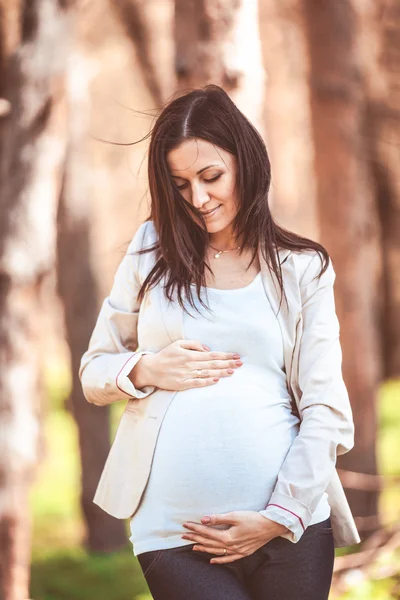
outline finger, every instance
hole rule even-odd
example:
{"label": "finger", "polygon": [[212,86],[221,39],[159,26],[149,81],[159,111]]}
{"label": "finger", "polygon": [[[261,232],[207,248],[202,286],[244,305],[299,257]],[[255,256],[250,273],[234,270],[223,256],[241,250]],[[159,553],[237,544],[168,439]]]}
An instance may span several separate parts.
{"label": "finger", "polygon": [[189,540],[197,544],[201,544],[204,547],[209,547],[211,552],[218,554],[218,550],[223,546],[224,547],[225,542],[221,541],[212,541],[210,538],[202,536],[198,534],[193,534],[189,536],[182,536],[183,539]]}
{"label": "finger", "polygon": [[214,351],[210,352],[202,351],[192,350],[189,357],[195,359],[193,360],[201,361],[204,367],[204,361],[210,361],[215,360],[224,361],[224,366],[226,366],[226,360],[236,360],[240,359],[240,354],[233,352],[224,352]]}
{"label": "finger", "polygon": [[190,364],[190,367],[194,369],[200,369],[205,370],[203,369],[214,370],[219,370],[231,368],[237,368],[243,365],[243,361],[239,359],[219,360],[210,360],[203,360],[196,362]]}
{"label": "finger", "polygon": [[229,554],[216,558],[212,558],[209,562],[212,564],[221,564],[233,562],[242,558],[243,558],[243,556],[239,554],[234,554],[230,555]]}
{"label": "finger", "polygon": [[178,340],[176,344],[183,348],[189,350],[197,351],[201,353],[209,352],[210,350],[208,346],[202,344],[200,341],[196,340],[189,340],[183,339],[185,340]]}
{"label": "finger", "polygon": [[221,361],[240,359],[240,354],[236,352],[226,352],[216,351],[212,351],[202,355],[200,358],[201,361],[208,360],[208,361],[217,360],[223,360]]}
{"label": "finger", "polygon": [[[230,512],[211,515],[207,515],[203,516],[201,520],[205,523],[207,523],[206,527],[209,527],[211,525],[227,524],[232,525],[237,524],[243,516],[243,511],[230,511]],[[184,524],[187,525],[193,525],[197,527],[204,527],[204,525],[202,524],[199,525],[190,521],[189,521]]]}
{"label": "finger", "polygon": [[215,554],[214,549],[215,551],[215,549],[197,544],[198,545],[193,546],[192,549],[193,551],[200,552],[205,552],[211,554]]}
{"label": "finger", "polygon": [[183,525],[187,531],[186,531],[185,535],[190,535],[197,534],[218,543],[220,545],[224,545],[229,544],[230,537],[229,528],[224,530],[220,530],[209,526],[195,523],[189,521]]}
{"label": "finger", "polygon": [[217,549],[216,547],[212,547],[208,545],[203,545],[196,543],[192,548],[193,551],[201,552],[205,552],[209,554],[215,554],[222,555],[223,553],[220,547]]}
{"label": "finger", "polygon": [[[216,377],[228,377],[235,373],[235,369],[230,367],[229,368],[223,369],[201,369],[201,377],[199,378]],[[192,377],[196,378],[196,375],[194,375],[195,371],[194,370]]]}
{"label": "finger", "polygon": [[181,388],[184,390],[199,387],[204,387],[210,385],[215,385],[218,383],[219,379],[218,377],[215,378],[211,377],[209,378],[193,378],[185,379],[184,382],[184,386]]}

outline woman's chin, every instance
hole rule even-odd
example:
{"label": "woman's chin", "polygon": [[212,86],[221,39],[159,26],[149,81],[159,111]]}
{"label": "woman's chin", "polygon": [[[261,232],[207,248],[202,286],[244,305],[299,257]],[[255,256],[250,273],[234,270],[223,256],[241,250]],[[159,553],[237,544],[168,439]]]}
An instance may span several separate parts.
{"label": "woman's chin", "polygon": [[218,233],[224,230],[228,227],[230,226],[230,222],[223,219],[214,220],[216,221],[211,221],[208,223],[206,222],[207,229],[208,233]]}
{"label": "woman's chin", "polygon": [[207,229],[208,233],[216,233],[222,230],[224,228],[220,226],[217,225],[219,224],[213,224],[209,223],[211,224],[207,224]]}

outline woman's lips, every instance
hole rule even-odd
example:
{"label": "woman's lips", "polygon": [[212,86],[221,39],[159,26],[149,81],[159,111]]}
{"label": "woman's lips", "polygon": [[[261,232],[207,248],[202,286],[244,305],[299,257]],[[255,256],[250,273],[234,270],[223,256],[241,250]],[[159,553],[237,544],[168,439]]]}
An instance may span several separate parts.
{"label": "woman's lips", "polygon": [[213,216],[218,211],[221,206],[222,205],[220,205],[216,207],[216,208],[209,212],[205,213],[203,213],[204,218],[209,218]]}

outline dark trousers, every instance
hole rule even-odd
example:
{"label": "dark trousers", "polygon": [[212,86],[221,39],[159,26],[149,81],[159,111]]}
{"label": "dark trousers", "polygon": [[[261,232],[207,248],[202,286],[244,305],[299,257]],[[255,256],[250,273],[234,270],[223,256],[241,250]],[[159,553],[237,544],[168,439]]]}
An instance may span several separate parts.
{"label": "dark trousers", "polygon": [[139,554],[137,558],[154,600],[327,600],[331,584],[334,560],[334,545],[330,517],[326,520],[309,526],[296,544],[280,537],[275,538],[252,554],[230,563],[210,565],[209,561],[215,554],[192,550],[193,544],[173,548],[150,551]]}

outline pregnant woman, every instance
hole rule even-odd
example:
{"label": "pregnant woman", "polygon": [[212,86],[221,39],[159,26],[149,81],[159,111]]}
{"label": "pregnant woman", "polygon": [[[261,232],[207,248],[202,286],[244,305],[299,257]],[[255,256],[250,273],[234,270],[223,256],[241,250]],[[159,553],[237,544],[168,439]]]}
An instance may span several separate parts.
{"label": "pregnant woman", "polygon": [[154,600],[321,600],[329,598],[335,547],[359,542],[359,537],[335,469],[336,457],[353,448],[354,428],[348,394],[342,378],[339,333],[333,290],[335,274],[328,252],[319,244],[276,225],[269,210],[270,164],[263,139],[221,88],[211,85],[173,99],[159,115],[151,131],[148,166],[151,200],[151,217],[139,227],[117,271],[109,297],[105,299],[79,371],[86,399],[99,406],[122,400],[128,400],[93,501],[117,518],[130,518],[130,539]]}

